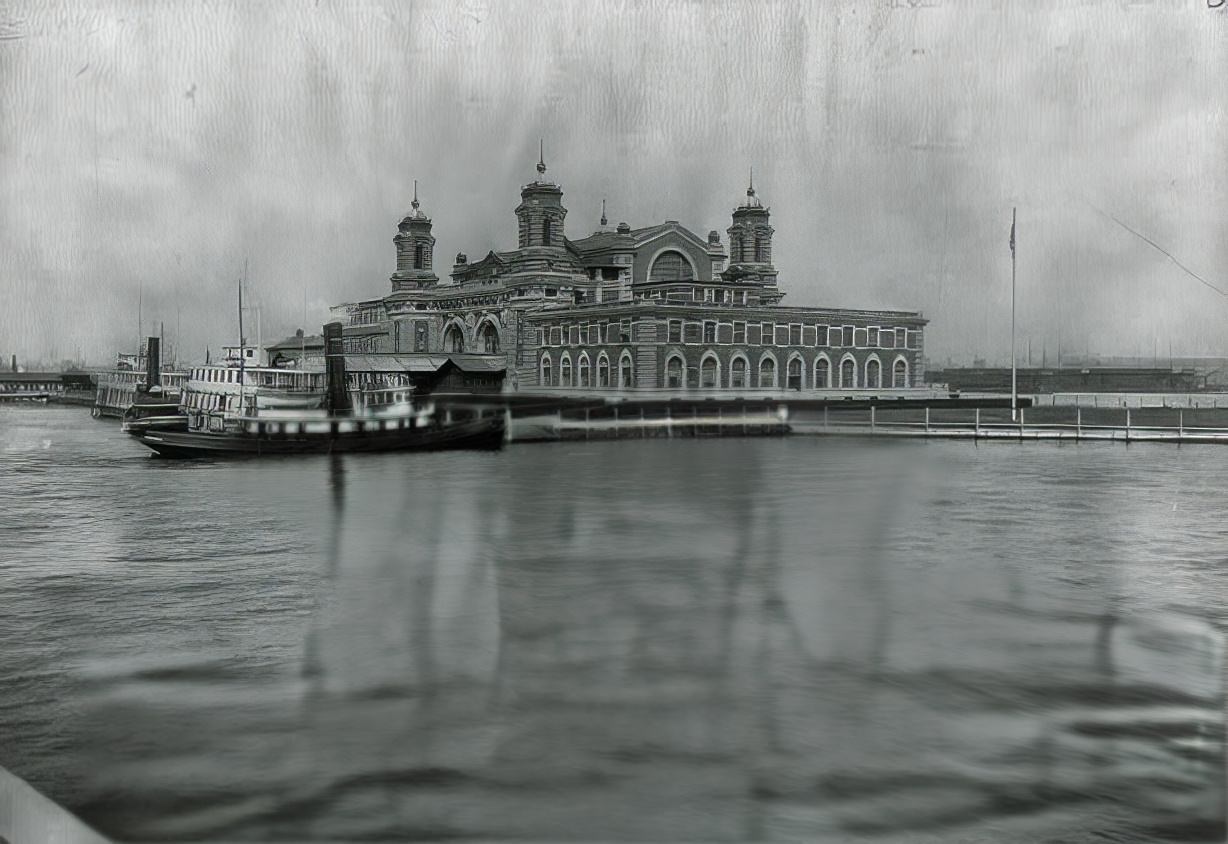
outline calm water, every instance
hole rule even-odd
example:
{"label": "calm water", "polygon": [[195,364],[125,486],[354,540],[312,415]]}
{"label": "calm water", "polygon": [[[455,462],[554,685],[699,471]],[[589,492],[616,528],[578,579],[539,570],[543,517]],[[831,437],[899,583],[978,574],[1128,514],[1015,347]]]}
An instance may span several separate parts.
{"label": "calm water", "polygon": [[1224,633],[1228,628],[1228,449],[1212,447],[864,442],[826,439],[662,441],[520,446],[499,452],[190,463],[155,461],[116,429],[78,409],[0,409],[0,762],[116,838],[160,840],[499,838],[638,840],[1109,841],[1222,840],[1224,821]]}

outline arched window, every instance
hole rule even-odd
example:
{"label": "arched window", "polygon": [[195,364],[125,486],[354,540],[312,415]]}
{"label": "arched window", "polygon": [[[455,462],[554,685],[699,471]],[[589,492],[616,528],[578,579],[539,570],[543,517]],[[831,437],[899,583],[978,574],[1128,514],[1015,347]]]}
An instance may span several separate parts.
{"label": "arched window", "polygon": [[718,362],[715,356],[710,355],[704,358],[701,364],[701,372],[700,387],[707,389],[714,389],[719,387],[719,369]]}
{"label": "arched window", "polygon": [[801,390],[803,386],[803,360],[799,357],[794,357],[789,360],[787,367],[787,387],[791,390]]}
{"label": "arched window", "polygon": [[897,358],[893,366],[893,387],[900,388],[906,388],[908,385],[908,365],[905,359],[901,358]]}
{"label": "arched window", "polygon": [[684,364],[683,359],[677,356],[673,356],[668,359],[666,366],[666,386],[670,388],[680,388],[684,386]]}
{"label": "arched window", "polygon": [[552,241],[552,222],[549,218],[542,221],[542,239],[543,245],[550,246]]}
{"label": "arched window", "polygon": [[542,386],[552,386],[552,366],[549,354],[542,355],[540,366],[539,384]]}
{"label": "arched window", "polygon": [[881,383],[881,364],[877,358],[870,358],[866,364],[865,386],[872,389],[880,387]]}
{"label": "arched window", "polygon": [[840,373],[840,388],[851,388],[856,387],[856,367],[853,358],[846,358],[841,362]]}
{"label": "arched window", "polygon": [[591,387],[590,376],[590,361],[587,354],[581,354],[578,363],[578,386],[583,387]]}
{"label": "arched window", "polygon": [[776,387],[776,363],[774,359],[770,357],[764,357],[761,361],[759,367],[759,388],[772,388]]}
{"label": "arched window", "polygon": [[560,386],[567,387],[572,386],[571,380],[572,372],[572,364],[569,356],[565,354],[560,363]]}
{"label": "arched window", "polygon": [[463,333],[458,325],[453,323],[446,328],[443,339],[443,347],[445,352],[454,353],[459,353],[464,352],[464,338]]}
{"label": "arched window", "polygon": [[479,333],[479,343],[484,353],[489,354],[497,354],[500,350],[499,338],[497,329],[492,322],[487,321],[483,325]]}
{"label": "arched window", "polygon": [[634,387],[634,372],[632,359],[629,353],[625,353],[621,356],[619,367],[620,371],[619,378],[619,384],[620,388],[630,388]]}
{"label": "arched window", "polygon": [[731,362],[730,377],[730,387],[734,389],[743,389],[747,387],[747,362],[744,357],[738,356]]}
{"label": "arched window", "polygon": [[597,368],[597,386],[605,388],[610,386],[610,367],[608,357],[603,353],[598,357]]}
{"label": "arched window", "polygon": [[814,386],[817,388],[827,388],[831,386],[830,379],[830,363],[827,358],[822,356],[816,359],[815,365]]}
{"label": "arched window", "polygon": [[421,243],[415,244],[414,261],[414,269],[424,269],[425,253],[425,246]]}
{"label": "arched window", "polygon": [[694,272],[690,263],[682,253],[672,250],[663,252],[655,258],[649,272],[649,281],[658,282],[694,281]]}
{"label": "arched window", "polygon": [[760,235],[756,234],[754,238],[754,262],[761,263],[766,261],[766,252],[764,239]]}

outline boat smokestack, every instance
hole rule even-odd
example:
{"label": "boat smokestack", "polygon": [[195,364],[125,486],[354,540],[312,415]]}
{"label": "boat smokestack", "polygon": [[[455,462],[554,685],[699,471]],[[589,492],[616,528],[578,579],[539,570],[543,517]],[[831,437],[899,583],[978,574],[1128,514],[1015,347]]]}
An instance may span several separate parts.
{"label": "boat smokestack", "polygon": [[160,337],[152,336],[147,338],[146,370],[145,377],[145,391],[147,392],[154,387],[160,386]]}
{"label": "boat smokestack", "polygon": [[332,322],[324,325],[324,337],[328,409],[333,412],[349,409],[350,404],[346,381],[344,349],[342,338],[342,323]]}

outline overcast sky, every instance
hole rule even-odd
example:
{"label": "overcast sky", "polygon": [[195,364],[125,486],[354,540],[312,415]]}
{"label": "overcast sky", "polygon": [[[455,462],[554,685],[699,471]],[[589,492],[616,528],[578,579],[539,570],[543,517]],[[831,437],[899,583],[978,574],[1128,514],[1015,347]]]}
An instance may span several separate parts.
{"label": "overcast sky", "polygon": [[1228,292],[1228,8],[1210,9],[1206,0],[1046,2],[883,0],[876,2],[417,2],[79,2],[51,5],[19,2],[0,6],[0,351],[34,359],[83,356],[99,364],[136,344],[139,297],[147,334],[159,319],[189,358],[235,338],[235,281],[248,261],[249,299],[261,302],[266,342],[305,327],[317,332],[329,305],[384,294],[394,265],[393,235],[418,179],[423,210],[434,219],[437,267],[445,278],[455,253],[514,248],[519,186],[535,177],[538,139],[544,137],[549,176],[563,184],[569,237],[591,233],[606,197],[609,218],[638,226],[675,218],[701,235],[727,227],[751,169],[776,231],[774,254],[788,304],[919,309],[931,320],[926,341],[932,362],[1009,356],[1011,207],[1018,206],[1018,347],[1082,352],[1228,355],[1228,301],[1110,217],[1144,234],[1209,283]]}

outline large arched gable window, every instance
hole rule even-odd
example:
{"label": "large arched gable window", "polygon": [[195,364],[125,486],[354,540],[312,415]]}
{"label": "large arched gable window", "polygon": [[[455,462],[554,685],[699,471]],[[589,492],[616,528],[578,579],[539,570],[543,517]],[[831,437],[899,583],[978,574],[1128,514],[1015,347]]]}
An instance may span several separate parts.
{"label": "large arched gable window", "polygon": [[689,260],[681,253],[674,250],[666,250],[655,257],[649,271],[649,282],[668,282],[695,281],[695,276],[694,270]]}

